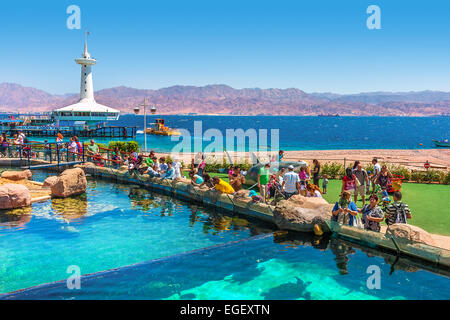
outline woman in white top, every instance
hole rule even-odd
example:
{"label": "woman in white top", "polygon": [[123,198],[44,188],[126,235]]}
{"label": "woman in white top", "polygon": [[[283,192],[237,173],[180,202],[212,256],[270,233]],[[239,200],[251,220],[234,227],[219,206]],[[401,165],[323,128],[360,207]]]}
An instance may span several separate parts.
{"label": "woman in white top", "polygon": [[313,184],[307,184],[306,188],[307,192],[307,197],[318,197],[322,198],[322,194],[319,187]]}

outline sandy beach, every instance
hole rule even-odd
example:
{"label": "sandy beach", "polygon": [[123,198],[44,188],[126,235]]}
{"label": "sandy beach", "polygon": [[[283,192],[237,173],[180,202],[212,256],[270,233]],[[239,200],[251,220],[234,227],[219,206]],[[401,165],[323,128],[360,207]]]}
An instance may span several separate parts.
{"label": "sandy beach", "polygon": [[[378,158],[379,162],[383,162],[400,165],[417,170],[424,170],[424,164],[427,160],[430,164],[430,168],[446,170],[450,169],[450,149],[416,149],[412,150],[398,149],[388,149],[366,150],[308,150],[286,151],[284,156],[283,161],[296,161],[300,160],[312,163],[312,159],[317,159],[323,163],[337,162],[349,164],[357,160],[361,161],[363,165],[370,163],[374,156]],[[229,158],[224,152],[218,152],[216,153],[205,153],[208,162],[216,159]],[[230,157],[235,161],[237,159],[246,159],[251,160],[251,155],[249,152],[241,153],[235,153],[229,152]],[[195,157],[195,153],[183,153],[177,157],[186,164],[190,163],[191,159]],[[266,153],[259,153],[258,156],[262,162],[267,161],[270,156]],[[157,153],[157,156],[170,155],[174,158],[175,154],[165,153]]]}

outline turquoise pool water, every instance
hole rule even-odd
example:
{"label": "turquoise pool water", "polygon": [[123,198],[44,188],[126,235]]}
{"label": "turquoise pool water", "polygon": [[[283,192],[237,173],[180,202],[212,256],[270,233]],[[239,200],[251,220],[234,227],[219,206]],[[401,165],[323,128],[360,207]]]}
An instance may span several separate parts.
{"label": "turquoise pool water", "polygon": [[[223,214],[207,211],[194,205],[179,201],[132,186],[89,180],[87,196],[64,199],[57,199],[32,205],[31,215],[23,210],[16,210],[15,214],[0,212],[0,294],[44,283],[67,278],[66,268],[71,265],[79,266],[82,274],[100,271],[176,254],[221,243],[249,237],[271,229],[263,229],[258,225],[237,217],[232,218]],[[43,181],[47,175],[37,172],[33,179]]]}
{"label": "turquoise pool water", "polygon": [[[0,213],[0,294],[35,286],[29,289],[0,297],[4,299],[398,299],[450,299],[450,282],[448,277],[429,271],[415,262],[329,237],[317,238],[307,234],[287,234],[273,233],[272,226],[216,212],[132,186],[89,180],[88,193],[84,196],[68,199],[55,199],[35,204],[29,209]],[[66,285],[67,267],[77,265],[83,275],[80,290],[69,290]],[[380,269],[380,289],[368,289],[367,282],[370,274],[366,272],[371,265]],[[48,174],[36,171],[34,179],[42,182]],[[440,273],[448,275],[448,270]]]}
{"label": "turquoise pool water", "polygon": [[[321,243],[317,244],[317,239],[307,236],[297,239],[279,240],[268,234],[196,251],[110,271],[82,277],[80,290],[68,290],[65,282],[49,284],[5,297],[7,299],[203,299],[265,299],[269,300],[282,299],[297,299],[301,300],[316,299],[450,299],[450,282],[448,278],[418,269],[414,269],[403,261],[390,260],[392,256],[377,257],[354,248],[347,242],[336,239],[322,239]],[[378,266],[380,270],[380,288],[369,289],[367,283],[369,266]]]}

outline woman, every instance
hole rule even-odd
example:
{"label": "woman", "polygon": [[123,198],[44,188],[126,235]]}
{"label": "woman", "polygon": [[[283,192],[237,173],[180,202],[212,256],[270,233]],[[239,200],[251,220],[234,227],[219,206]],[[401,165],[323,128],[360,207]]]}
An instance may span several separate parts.
{"label": "woman", "polygon": [[203,172],[205,171],[206,163],[204,155],[202,155],[201,158],[201,162],[198,166],[198,174],[201,176],[203,176]]}
{"label": "woman", "polygon": [[356,160],[358,161],[355,161],[353,166],[352,169],[354,171],[355,171],[360,163],[360,161]]}
{"label": "woman", "polygon": [[383,219],[383,213],[382,209],[378,205],[379,199],[376,194],[372,194],[369,199],[369,204],[364,206],[362,209],[358,210],[358,212],[362,213],[362,221],[364,225],[364,229],[373,231],[380,232],[380,223]]}
{"label": "woman", "polygon": [[284,152],[283,150],[279,150],[278,161],[280,164],[282,161],[283,156],[284,158]]}
{"label": "woman", "polygon": [[189,171],[189,176],[191,179],[191,184],[195,186],[199,186],[203,184],[204,183],[204,179],[199,175],[197,173],[196,169]]}
{"label": "woman", "polygon": [[118,168],[123,162],[122,163],[122,159],[120,155],[120,151],[118,146],[116,146],[112,154],[112,163],[114,168]]}
{"label": "woman", "polygon": [[308,184],[306,187],[307,193],[307,197],[318,197],[322,198],[322,193],[320,189],[317,185],[313,184]]}
{"label": "woman", "polygon": [[241,190],[242,189],[242,185],[245,184],[245,177],[241,174],[239,165],[234,168],[233,174],[230,180],[230,184],[236,192]]}
{"label": "woman", "polygon": [[203,173],[202,177],[204,181],[199,186],[199,187],[203,187],[204,186],[208,188],[213,188],[214,186],[213,180],[210,175],[206,172],[203,172]]}
{"label": "woman", "polygon": [[320,166],[321,168],[319,161],[316,159],[314,159],[313,162],[314,166],[313,171],[313,184],[317,186],[319,186],[319,182]]}
{"label": "woman", "polygon": [[342,182],[341,194],[345,191],[350,192],[348,193],[353,194],[355,190],[356,186],[356,177],[353,173],[352,169],[351,168],[347,168],[346,171],[346,175],[343,177]]}
{"label": "woman", "polygon": [[[340,199],[336,202],[334,207],[332,210],[332,216],[331,220],[339,223],[352,226],[355,224],[358,211],[356,204],[350,200],[352,194],[347,191],[343,191]],[[352,168],[347,168],[350,169]]]}
{"label": "woman", "polygon": [[390,171],[388,170],[386,165],[383,165],[380,172],[377,177],[376,179],[376,183],[379,184],[383,192],[384,191],[387,189],[387,188],[391,179],[393,177]]}
{"label": "woman", "polygon": [[7,140],[6,133],[2,133],[0,137],[0,151],[2,156],[5,157],[7,156],[7,152],[8,146],[9,145]]}

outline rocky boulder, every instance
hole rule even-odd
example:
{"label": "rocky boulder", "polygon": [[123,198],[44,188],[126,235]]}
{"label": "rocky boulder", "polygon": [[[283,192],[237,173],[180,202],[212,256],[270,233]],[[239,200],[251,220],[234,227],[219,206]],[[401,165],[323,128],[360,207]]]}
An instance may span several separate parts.
{"label": "rocky boulder", "polygon": [[31,196],[30,192],[28,188],[22,185],[18,184],[7,184],[0,186],[0,209],[12,209],[17,208],[26,207],[31,205]]}
{"label": "rocky boulder", "polygon": [[1,178],[3,178],[15,181],[26,179],[30,179],[32,177],[32,173],[31,170],[25,170],[23,171],[5,171],[1,174]]}
{"label": "rocky boulder", "polygon": [[330,220],[332,205],[322,198],[313,197],[309,198],[297,195],[292,197],[288,200],[283,200],[278,203],[274,211],[274,218],[275,222],[280,229],[284,229],[303,232],[313,232],[316,224],[321,227],[321,230],[327,232],[328,228],[325,221]]}
{"label": "rocky boulder", "polygon": [[407,224],[394,224],[387,227],[386,235],[397,238],[400,238],[417,243],[420,243],[432,246],[437,246],[434,240],[430,234],[424,230],[416,226]]}
{"label": "rocky boulder", "polygon": [[87,186],[87,182],[86,177],[84,171],[80,168],[76,168],[72,169],[68,169],[64,171],[58,176],[56,181],[51,187],[51,195],[54,197],[59,197],[63,198],[76,195],[82,194],[86,192]]}
{"label": "rocky boulder", "polygon": [[58,177],[56,176],[51,176],[49,177],[44,180],[43,187],[46,188],[51,188],[51,186],[52,186],[58,181]]}

